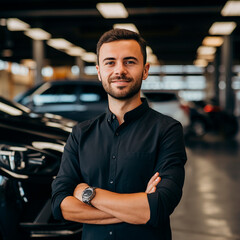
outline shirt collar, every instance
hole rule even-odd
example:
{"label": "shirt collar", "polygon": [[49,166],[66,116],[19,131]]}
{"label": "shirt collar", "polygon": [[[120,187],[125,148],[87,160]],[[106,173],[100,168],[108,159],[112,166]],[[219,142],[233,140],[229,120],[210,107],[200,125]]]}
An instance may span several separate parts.
{"label": "shirt collar", "polygon": [[[140,105],[134,109],[126,113],[125,113],[124,117],[124,121],[127,122],[134,120],[138,118],[144,114],[149,108],[149,106],[147,100],[145,98],[141,98],[142,104]],[[107,121],[110,122],[112,122],[115,118],[116,120],[116,115],[111,112],[108,107],[107,114]]]}

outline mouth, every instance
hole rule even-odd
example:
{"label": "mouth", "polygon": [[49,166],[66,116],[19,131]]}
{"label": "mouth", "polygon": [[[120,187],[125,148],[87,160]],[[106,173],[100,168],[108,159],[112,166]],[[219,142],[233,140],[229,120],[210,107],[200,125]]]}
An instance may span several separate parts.
{"label": "mouth", "polygon": [[130,82],[130,80],[125,78],[123,78],[115,79],[117,78],[113,79],[112,78],[111,82]]}
{"label": "mouth", "polygon": [[130,82],[130,80],[126,79],[114,79],[116,80],[112,80],[111,83],[118,86],[125,86],[129,84]]}

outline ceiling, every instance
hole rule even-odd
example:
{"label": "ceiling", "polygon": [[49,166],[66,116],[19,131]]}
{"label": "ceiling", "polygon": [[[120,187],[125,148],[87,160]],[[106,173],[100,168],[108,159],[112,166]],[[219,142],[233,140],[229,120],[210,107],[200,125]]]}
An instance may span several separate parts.
{"label": "ceiling", "polygon": [[[225,17],[221,16],[220,12],[227,0],[196,0],[192,1],[182,0],[170,0],[166,1],[154,0],[135,0],[121,1],[125,6],[129,14],[128,19],[104,19],[96,8],[97,1],[89,0],[85,1],[79,0],[1,0],[0,18],[18,18],[27,23],[32,27],[39,27],[50,33],[53,38],[64,38],[74,44],[81,47],[90,52],[95,52],[96,44],[100,36],[106,31],[112,28],[113,24],[118,23],[134,23],[153,51],[157,56],[161,64],[192,64],[196,57],[196,50],[201,44],[204,37],[208,35],[208,30],[215,21],[234,21],[238,24],[233,33],[234,61],[239,63],[240,57],[240,17]],[[0,59],[5,60],[20,62],[21,59],[27,59],[32,58],[32,40],[21,32],[9,32],[6,27],[0,26]],[[75,63],[75,58],[46,45],[45,50],[45,57],[48,63],[54,66],[61,65],[71,65]],[[10,47],[13,51],[12,57],[5,57],[1,54],[6,47]]]}

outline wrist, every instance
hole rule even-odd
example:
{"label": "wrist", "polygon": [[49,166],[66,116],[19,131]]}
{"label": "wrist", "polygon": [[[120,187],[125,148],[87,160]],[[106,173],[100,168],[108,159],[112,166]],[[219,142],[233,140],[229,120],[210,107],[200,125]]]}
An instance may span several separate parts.
{"label": "wrist", "polygon": [[93,206],[91,203],[92,199],[95,197],[96,193],[95,189],[97,188],[93,187],[87,186],[89,187],[87,187],[82,191],[81,200],[84,203],[88,205]]}

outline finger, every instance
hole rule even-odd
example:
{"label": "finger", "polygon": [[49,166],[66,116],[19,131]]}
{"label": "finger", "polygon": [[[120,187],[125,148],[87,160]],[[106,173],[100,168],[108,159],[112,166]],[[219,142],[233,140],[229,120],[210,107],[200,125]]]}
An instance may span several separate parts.
{"label": "finger", "polygon": [[159,174],[160,173],[156,172],[149,181],[148,184],[149,185],[153,183],[159,175]]}
{"label": "finger", "polygon": [[156,191],[156,187],[153,187],[150,191],[149,193],[154,193]]}
{"label": "finger", "polygon": [[151,185],[151,188],[158,186],[157,185],[161,180],[160,176],[159,178],[158,176],[153,182]]}
{"label": "finger", "polygon": [[162,178],[158,177],[151,183],[153,184],[149,184],[145,192],[147,193],[151,193],[153,190],[152,190],[153,188],[155,193],[156,189],[157,184],[162,180],[160,179]]}

